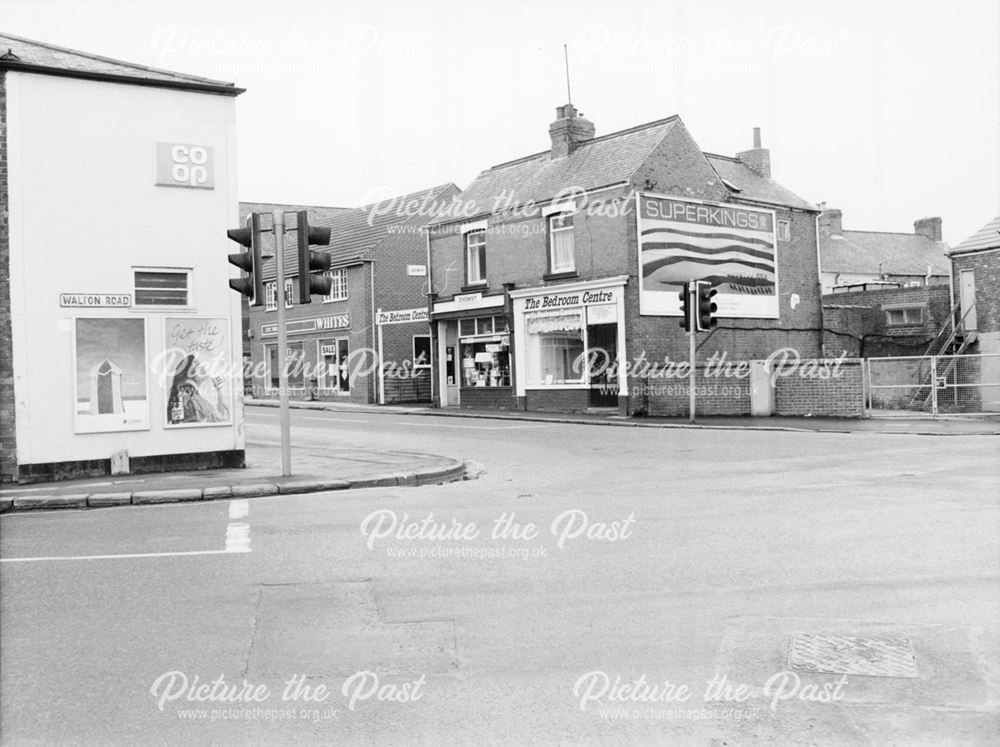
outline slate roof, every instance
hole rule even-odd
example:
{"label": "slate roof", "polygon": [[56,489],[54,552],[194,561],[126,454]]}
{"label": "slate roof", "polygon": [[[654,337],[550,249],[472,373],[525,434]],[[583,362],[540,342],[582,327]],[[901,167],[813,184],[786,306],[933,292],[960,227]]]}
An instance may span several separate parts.
{"label": "slate roof", "polygon": [[[530,201],[536,204],[548,202],[563,190],[572,187],[589,190],[629,181],[663,139],[681,119],[675,115],[670,117],[599,137],[581,143],[566,157],[553,158],[548,150],[495,166],[480,173],[461,195],[464,221],[492,212],[499,196],[503,206],[521,205]],[[743,199],[761,203],[818,211],[817,207],[800,198],[771,179],[759,176],[736,158],[706,153],[706,158],[719,176],[739,190],[731,192],[736,200]],[[452,215],[446,215],[431,223],[439,224],[458,220]]]}
{"label": "slate roof", "polygon": [[187,74],[168,71],[109,58],[27,39],[0,32],[0,70],[6,69],[70,77],[138,84],[225,94],[235,96],[245,91],[230,83]]}
{"label": "slate roof", "polygon": [[[419,234],[431,217],[420,210],[411,210],[408,214],[404,207],[415,205],[433,209],[449,203],[451,196],[459,194],[460,190],[453,184],[449,183],[358,208],[345,208],[263,203],[240,203],[241,220],[251,212],[269,212],[279,207],[289,212],[307,210],[310,225],[331,228],[331,241],[327,250],[333,267],[343,267],[373,258],[377,249],[392,233],[392,229],[406,226],[407,230]],[[285,267],[294,268],[297,264],[295,235],[285,235]],[[276,272],[274,261],[266,261],[262,275],[264,279],[274,279]],[[270,239],[265,238],[265,246],[270,245]],[[270,225],[270,220],[265,219],[265,225]],[[286,222],[286,233],[290,227]]]}
{"label": "slate roof", "polygon": [[844,230],[840,235],[820,231],[819,242],[821,271],[870,274],[911,275],[926,275],[930,265],[932,275],[948,275],[949,265],[946,253],[947,247],[943,242],[936,242],[920,234]]}
{"label": "slate roof", "polygon": [[719,176],[731,185],[740,189],[735,195],[736,199],[743,199],[777,206],[790,207],[804,210],[819,211],[818,207],[802,199],[773,180],[759,175],[736,158],[708,153],[704,154]]}
{"label": "slate roof", "polygon": [[963,241],[951,250],[950,254],[953,255],[961,253],[972,252],[980,250],[1000,248],[1000,215],[988,223],[973,235]]}
{"label": "slate roof", "polygon": [[[553,159],[549,150],[495,166],[480,173],[461,195],[462,204],[468,208],[463,212],[462,221],[494,211],[495,199],[501,195],[510,196],[510,206],[532,202],[537,204],[549,201],[567,187],[576,187],[588,190],[628,181],[680,118],[674,116],[582,142],[567,156]],[[430,223],[437,224],[457,220],[454,216],[447,215]]]}

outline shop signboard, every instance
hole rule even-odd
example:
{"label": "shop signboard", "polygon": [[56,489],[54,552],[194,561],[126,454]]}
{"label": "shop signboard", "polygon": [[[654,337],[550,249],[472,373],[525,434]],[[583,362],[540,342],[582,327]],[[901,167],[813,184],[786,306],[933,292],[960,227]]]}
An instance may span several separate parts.
{"label": "shop signboard", "polygon": [[640,193],[638,197],[638,262],[640,282],[640,311],[641,315],[680,316],[679,293],[688,280],[707,280],[718,292],[714,299],[718,306],[718,317],[777,319],[779,314],[775,221],[774,211],[729,204],[719,204]]}

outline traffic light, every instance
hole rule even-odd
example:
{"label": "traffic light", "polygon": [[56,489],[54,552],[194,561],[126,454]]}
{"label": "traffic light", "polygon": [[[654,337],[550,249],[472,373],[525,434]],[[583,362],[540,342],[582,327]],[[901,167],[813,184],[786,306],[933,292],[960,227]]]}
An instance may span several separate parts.
{"label": "traffic light", "polygon": [[679,326],[686,331],[690,330],[689,321],[690,323],[689,287],[689,283],[684,283],[682,290],[680,291],[678,295],[680,302],[681,318]]}
{"label": "traffic light", "polygon": [[228,256],[228,262],[242,269],[246,276],[236,279],[229,280],[230,287],[248,298],[250,306],[261,306],[263,301],[262,259],[260,215],[253,212],[248,218],[246,227],[227,230],[227,237],[248,249]]}
{"label": "traffic light", "polygon": [[719,292],[706,281],[699,281],[697,285],[697,331],[709,331],[718,324],[718,320],[713,316],[718,308],[716,303],[711,299]]}
{"label": "traffic light", "polygon": [[331,232],[329,228],[308,226],[307,211],[297,211],[298,270],[299,304],[311,304],[311,295],[330,295],[332,278],[312,275],[314,271],[324,272],[329,269],[331,261],[327,252],[309,250],[309,245],[329,245]]}

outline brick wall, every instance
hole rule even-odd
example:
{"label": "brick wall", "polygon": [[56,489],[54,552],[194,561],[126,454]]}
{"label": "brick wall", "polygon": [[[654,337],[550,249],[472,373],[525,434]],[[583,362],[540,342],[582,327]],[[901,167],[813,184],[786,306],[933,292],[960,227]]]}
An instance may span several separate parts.
{"label": "brick wall", "polygon": [[[933,285],[911,288],[893,288],[823,295],[825,322],[824,341],[828,355],[837,355],[846,350],[849,356],[866,357],[919,356],[924,354],[948,319],[951,307],[950,295],[948,285]],[[885,308],[894,306],[923,307],[922,323],[909,325],[888,325]]]}
{"label": "brick wall", "polygon": [[469,408],[511,410],[517,409],[517,403],[513,389],[506,387],[474,387],[461,389],[461,406]]}
{"label": "brick wall", "polygon": [[17,472],[14,381],[13,372],[11,304],[10,297],[10,263],[8,197],[8,178],[6,124],[6,102],[5,73],[0,70],[0,482],[14,481]]}
{"label": "brick wall", "polygon": [[795,375],[777,378],[775,389],[775,416],[854,417],[864,417],[863,371],[860,361],[844,361],[837,370],[838,375],[827,378],[811,378]]}
{"label": "brick wall", "polygon": [[[345,329],[334,329],[302,334],[288,334],[288,343],[303,343],[305,362],[310,372],[315,371],[319,361],[319,340],[347,338],[352,359],[363,372],[374,366],[374,358],[366,353],[362,359],[358,351],[375,348],[374,328],[371,322],[371,286],[369,265],[347,267],[348,295],[347,300],[323,303],[320,297],[314,297],[311,304],[295,305],[285,311],[286,322],[345,314],[350,314],[350,326]],[[267,371],[265,346],[277,344],[277,335],[262,337],[259,330],[262,324],[277,324],[277,311],[268,311],[262,306],[250,309],[250,326],[253,337],[251,346],[253,370],[263,375],[253,381],[254,395],[260,397],[277,397],[277,391],[267,392],[270,381]],[[349,399],[358,403],[374,402],[373,374],[366,374],[353,378]],[[292,399],[304,399],[310,396],[311,388],[308,378],[302,388],[290,388],[289,395]],[[319,399],[334,399],[343,395],[317,393]]]}
{"label": "brick wall", "polygon": [[956,303],[960,297],[960,271],[971,269],[974,273],[977,325],[979,333],[996,333],[1000,331],[1000,282],[1000,250],[987,251],[953,256],[953,273],[955,281],[955,293]]}
{"label": "brick wall", "polygon": [[527,390],[525,400],[525,410],[533,411],[584,412],[590,405],[590,392],[586,390]]}

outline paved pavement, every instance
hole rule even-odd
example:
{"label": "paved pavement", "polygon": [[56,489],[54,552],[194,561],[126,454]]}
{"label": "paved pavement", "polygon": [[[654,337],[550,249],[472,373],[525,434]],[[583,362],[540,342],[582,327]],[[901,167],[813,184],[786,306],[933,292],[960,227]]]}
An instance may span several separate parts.
{"label": "paved pavement", "polygon": [[[384,414],[468,418],[491,418],[536,422],[551,422],[613,426],[667,428],[710,428],[851,433],[855,432],[878,433],[896,433],[916,435],[1000,435],[1000,414],[933,417],[910,414],[864,419],[797,417],[699,417],[693,426],[686,418],[646,417],[637,418],[625,417],[609,412],[580,413],[503,411],[466,408],[437,408],[422,404],[377,406],[325,401],[320,402],[294,401],[289,404],[294,409],[311,409],[338,412],[367,412]],[[278,407],[278,401],[267,399],[247,399],[248,406]]]}
{"label": "paved pavement", "polygon": [[292,446],[292,476],[282,477],[279,443],[249,442],[247,446],[247,467],[243,469],[221,469],[92,478],[0,487],[0,510],[74,509],[224,499],[373,487],[411,486],[441,483],[464,479],[468,467],[458,460],[424,453],[353,448],[321,448]]}

